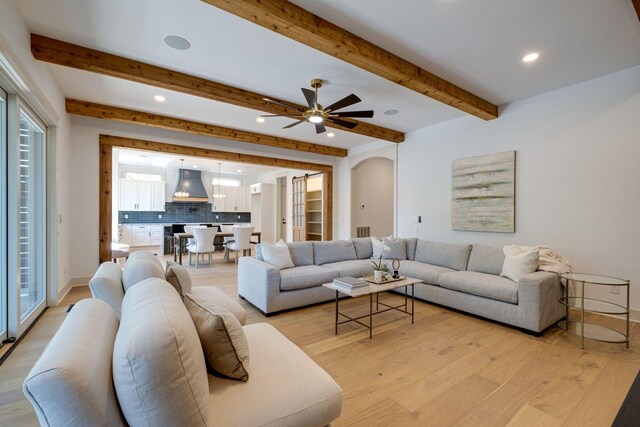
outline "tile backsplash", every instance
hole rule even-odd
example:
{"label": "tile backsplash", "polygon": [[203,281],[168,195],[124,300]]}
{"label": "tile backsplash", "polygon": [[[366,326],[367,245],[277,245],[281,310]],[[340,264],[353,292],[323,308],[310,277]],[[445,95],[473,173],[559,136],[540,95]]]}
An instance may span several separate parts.
{"label": "tile backsplash", "polygon": [[[119,211],[119,216],[118,220],[120,224],[141,223],[214,223],[238,223],[251,222],[251,213],[247,212],[212,212],[211,203],[195,202],[169,202],[165,204],[165,212],[133,211]],[[160,214],[163,218],[158,218]]]}

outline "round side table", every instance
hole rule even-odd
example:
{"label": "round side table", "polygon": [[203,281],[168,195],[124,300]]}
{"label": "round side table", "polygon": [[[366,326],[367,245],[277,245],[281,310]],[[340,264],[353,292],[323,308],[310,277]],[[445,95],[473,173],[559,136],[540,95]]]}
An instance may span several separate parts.
{"label": "round side table", "polygon": [[[629,349],[629,320],[630,310],[629,303],[630,281],[623,279],[591,274],[577,273],[566,273],[560,275],[561,279],[566,279],[565,296],[558,301],[565,306],[566,318],[558,323],[559,328],[571,334],[581,338],[580,347],[584,348],[584,338],[598,341],[612,343],[625,343]],[[626,306],[603,300],[584,297],[585,285],[604,286],[626,287]],[[626,329],[624,333],[614,329],[593,323],[584,322],[586,312],[593,313],[626,316]],[[569,288],[570,281],[576,283],[581,289],[579,295],[570,295]],[[569,314],[572,307],[580,313],[579,320],[570,320]]]}

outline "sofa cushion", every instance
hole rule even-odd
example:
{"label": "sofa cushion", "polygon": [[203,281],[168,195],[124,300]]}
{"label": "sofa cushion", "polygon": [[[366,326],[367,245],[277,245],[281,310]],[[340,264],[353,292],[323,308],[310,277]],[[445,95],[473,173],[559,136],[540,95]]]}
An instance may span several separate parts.
{"label": "sofa cushion", "polygon": [[438,285],[438,278],[440,274],[451,272],[455,270],[440,266],[427,264],[421,262],[405,260],[400,262],[400,267],[399,272],[401,275],[422,280],[425,284]]}
{"label": "sofa cushion", "polygon": [[518,284],[509,279],[489,274],[466,271],[445,273],[438,278],[438,283],[441,287],[466,293],[514,304],[518,304]]}
{"label": "sofa cushion", "polygon": [[350,276],[355,277],[359,277],[371,274],[372,268],[373,268],[372,263],[370,259],[364,260],[356,260],[342,261],[334,263],[324,264],[322,267],[338,272],[340,277]]}
{"label": "sofa cushion", "polygon": [[418,240],[415,255],[415,261],[445,267],[459,271],[466,270],[469,258],[471,247],[469,244],[455,244]]}
{"label": "sofa cushion", "polygon": [[280,289],[284,291],[302,289],[323,285],[321,284],[332,282],[334,278],[339,277],[339,272],[321,266],[313,265],[308,266],[302,266],[280,271]]}
{"label": "sofa cushion", "polygon": [[472,271],[489,274],[498,275],[501,273],[505,257],[502,249],[483,245],[474,244],[472,247],[467,268],[468,271]]}
{"label": "sofa cushion", "polygon": [[406,254],[406,244],[405,239],[397,238],[389,238],[385,237],[382,241],[383,245],[382,258],[385,259],[394,259],[403,260],[407,259]]}
{"label": "sofa cushion", "polygon": [[247,320],[247,312],[237,301],[225,293],[222,289],[212,286],[197,286],[192,288],[190,293],[213,303],[229,311],[237,318],[241,325],[245,325]]}
{"label": "sofa cushion", "polygon": [[356,253],[353,242],[346,240],[336,240],[332,241],[313,242],[314,262],[315,265],[320,265],[334,262],[357,259]]}
{"label": "sofa cushion", "polygon": [[116,264],[112,262],[103,262],[98,268],[89,282],[89,286],[93,298],[100,299],[109,305],[114,311],[119,319],[124,290],[122,283],[122,269]]}
{"label": "sofa cushion", "polygon": [[205,426],[209,417],[207,375],[205,362],[198,334],[184,303],[173,287],[164,280],[152,278],[141,282],[127,291],[123,300],[120,325],[115,342],[113,358],[113,376],[118,399],[128,425]]}
{"label": "sofa cushion", "polygon": [[162,263],[158,257],[154,255],[151,251],[143,250],[139,250],[141,251],[136,251],[131,253],[127,260],[127,264],[129,261],[133,261],[141,259],[146,259],[151,260],[158,263],[158,264],[161,268],[163,267]]}
{"label": "sofa cushion", "polygon": [[291,258],[290,252],[286,243],[282,240],[274,245],[268,243],[264,243],[261,245],[262,251],[262,256],[264,261],[280,269],[285,269],[294,267],[294,264]]}
{"label": "sofa cushion", "polygon": [[292,261],[293,261],[294,266],[301,266],[310,265],[314,264],[313,251],[313,246],[312,242],[290,242],[292,243],[287,243]]}
{"label": "sofa cushion", "polygon": [[297,346],[290,341],[271,325],[263,323],[244,326],[251,356],[251,379],[245,383],[212,376],[209,377],[211,415],[209,421],[209,426],[329,426],[341,413],[343,394],[341,389],[331,377]]}
{"label": "sofa cushion", "polygon": [[536,271],[539,265],[539,250],[536,248],[532,248],[524,249],[515,245],[508,245],[503,248],[503,250],[505,257],[502,269],[500,275],[517,282],[523,277]]}
{"label": "sofa cushion", "polygon": [[248,345],[242,327],[234,315],[223,308],[193,294],[186,294],[184,300],[186,306],[197,330],[208,367],[218,373],[229,378],[244,381],[249,380],[248,367],[250,359]]}
{"label": "sofa cushion", "polygon": [[407,259],[410,260],[414,261],[415,260],[415,256],[416,248],[418,240],[417,238],[407,238],[406,240],[405,238],[406,244]]}
{"label": "sofa cushion", "polygon": [[357,258],[359,260],[371,258],[373,253],[373,249],[371,239],[372,238],[366,237],[364,238],[356,238],[352,239],[356,252]]}
{"label": "sofa cushion", "polygon": [[118,329],[118,319],[114,311],[104,302],[97,299],[84,299],[75,304],[52,339],[27,376],[23,385],[23,393],[33,405],[41,426],[84,425],[125,426],[126,423],[121,413],[113,384],[112,369],[112,358],[114,343]]}
{"label": "sofa cushion", "polygon": [[264,261],[264,259],[262,253],[262,245],[261,243],[256,245],[256,256],[255,254],[256,259],[261,260],[259,261]]}
{"label": "sofa cushion", "polygon": [[172,261],[166,261],[165,280],[169,283],[174,287],[181,297],[186,293],[190,292],[192,287],[192,283],[190,274],[186,268],[180,264]]}
{"label": "sofa cushion", "polygon": [[125,293],[131,289],[134,285],[148,278],[157,278],[165,280],[165,274],[161,264],[152,260],[138,258],[140,259],[129,260],[125,265],[122,276],[122,281]]}

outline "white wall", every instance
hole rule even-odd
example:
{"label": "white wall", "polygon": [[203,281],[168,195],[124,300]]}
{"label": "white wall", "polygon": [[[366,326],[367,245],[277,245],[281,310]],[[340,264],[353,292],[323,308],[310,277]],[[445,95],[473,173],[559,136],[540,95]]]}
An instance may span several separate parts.
{"label": "white wall", "polygon": [[370,226],[371,236],[387,236],[393,233],[394,229],[394,161],[387,158],[381,157],[374,157],[365,160],[352,168],[351,183],[352,188],[351,221],[351,236],[356,236],[356,228],[360,226]]}
{"label": "white wall", "polygon": [[[459,119],[411,133],[400,147],[398,160],[399,178],[398,234],[445,242],[476,242],[499,246],[513,243],[525,245],[543,244],[552,246],[571,261],[577,271],[604,274],[630,279],[632,283],[631,306],[640,309],[640,225],[638,213],[640,209],[640,65],[626,70],[507,105],[496,120],[486,122],[473,117]],[[451,204],[451,162],[456,159],[499,152],[516,149],[516,233],[508,234],[452,231],[450,218]],[[421,215],[423,222],[416,233],[408,218]],[[593,294],[622,300],[622,296],[609,295],[607,288]]]}
{"label": "white wall", "polygon": [[50,138],[48,142],[55,151],[55,176],[50,183],[54,188],[50,195],[55,195],[55,211],[47,213],[51,218],[51,225],[57,223],[56,275],[50,283],[49,296],[49,305],[56,304],[70,279],[70,242],[72,238],[70,234],[70,198],[68,187],[70,176],[69,158],[70,154],[70,123],[64,107],[64,97],[46,64],[35,61],[30,51],[30,33],[13,2],[9,0],[0,0],[0,53],[26,87],[22,94],[26,101],[41,117],[49,127],[55,128],[55,140]]}
{"label": "white wall", "polygon": [[157,141],[175,144],[217,149],[325,164],[333,164],[333,158],[309,153],[293,152],[254,144],[242,143],[145,127],[90,118],[73,116],[71,120],[71,132],[72,164],[70,185],[72,212],[73,236],[85,236],[81,238],[73,238],[71,245],[71,276],[75,278],[92,276],[98,265],[98,205],[99,133]]}

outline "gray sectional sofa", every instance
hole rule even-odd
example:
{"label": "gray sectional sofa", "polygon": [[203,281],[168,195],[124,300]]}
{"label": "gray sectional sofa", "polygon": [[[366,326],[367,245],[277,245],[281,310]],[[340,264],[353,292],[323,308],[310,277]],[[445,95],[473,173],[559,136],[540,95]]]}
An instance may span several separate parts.
{"label": "gray sectional sofa", "polygon": [[[540,332],[564,317],[564,312],[557,299],[564,293],[558,274],[538,271],[521,278],[517,283],[500,275],[504,258],[502,249],[481,245],[440,243],[410,238],[401,240],[393,249],[394,257],[400,259],[400,274],[423,280],[415,288],[416,298],[470,313],[536,333]],[[244,257],[240,259],[238,273],[238,290],[240,295],[264,313],[268,315],[282,311],[328,301],[335,298],[335,292],[322,287],[323,283],[331,282],[334,278],[346,276],[360,276],[371,272],[372,243],[370,237],[357,239],[322,242],[300,242],[287,244],[295,267],[281,270],[263,260],[259,246],[256,257]]]}

